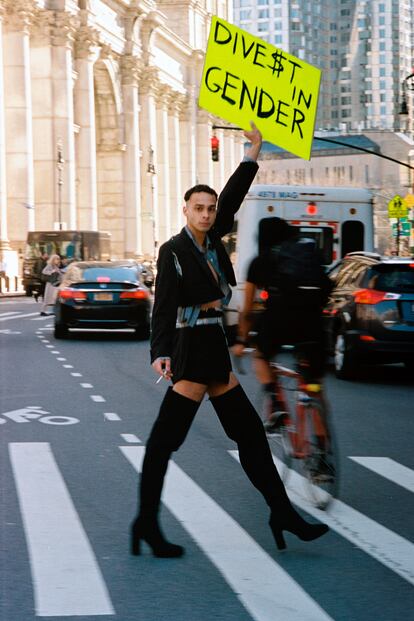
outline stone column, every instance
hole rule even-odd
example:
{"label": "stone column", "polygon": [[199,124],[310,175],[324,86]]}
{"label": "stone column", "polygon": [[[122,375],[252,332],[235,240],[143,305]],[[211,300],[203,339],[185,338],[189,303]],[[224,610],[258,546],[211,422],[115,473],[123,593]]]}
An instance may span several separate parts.
{"label": "stone column", "polygon": [[124,211],[125,233],[125,257],[131,258],[143,255],[142,220],[140,162],[142,155],[140,148],[140,135],[139,128],[140,108],[138,100],[138,87],[141,70],[137,57],[130,55],[122,57],[122,83],[124,110],[125,133],[127,145],[124,155]]}
{"label": "stone column", "polygon": [[62,219],[67,223],[69,230],[78,228],[76,212],[76,181],[75,162],[73,88],[73,42],[77,24],[73,17],[68,14],[55,13],[52,34],[52,69],[54,138],[62,140],[64,159],[65,159],[64,180],[62,196]]}
{"label": "stone column", "polygon": [[3,250],[9,249],[7,222],[7,197],[6,174],[6,163],[5,126],[4,103],[4,90],[3,67],[3,44],[2,40],[3,18],[3,9],[0,5],[0,264],[3,260]]}
{"label": "stone column", "polygon": [[77,75],[74,93],[74,102],[75,122],[79,128],[79,133],[77,139],[76,160],[77,182],[77,227],[82,230],[98,230],[97,184],[96,140],[95,119],[94,72],[94,63],[100,53],[97,44],[97,36],[93,30],[83,26],[78,32],[75,47],[75,64]]}
{"label": "stone column", "polygon": [[183,186],[184,178],[181,159],[181,151],[180,147],[183,136],[182,135],[180,123],[180,114],[185,104],[185,99],[184,95],[174,92],[170,100],[169,105],[169,157],[171,165],[171,172],[170,176],[171,188],[171,224],[172,234],[176,233],[182,228],[184,220],[182,211],[183,203],[183,194],[188,188]]}
{"label": "stone column", "polygon": [[219,164],[212,161],[211,156],[211,143],[210,141],[212,134],[211,128],[212,124],[211,118],[209,113],[200,109],[197,116],[197,124],[196,128],[197,134],[197,170],[199,182],[214,187],[215,179],[215,167]]}
{"label": "stone column", "polygon": [[143,73],[140,88],[140,106],[141,110],[140,121],[140,130],[142,158],[141,173],[142,199],[142,247],[145,256],[149,258],[156,257],[159,239],[158,226],[158,182],[157,125],[155,98],[159,82],[156,67],[146,67]]}
{"label": "stone column", "polygon": [[33,230],[35,222],[34,211],[35,206],[34,193],[33,146],[32,125],[32,104],[30,74],[30,46],[29,31],[32,15],[29,3],[16,3],[11,1],[6,4],[6,13],[3,48],[4,52],[4,89],[6,140],[6,163],[9,211],[14,215],[9,221],[9,232],[11,239],[22,242],[26,237],[27,230]]}
{"label": "stone column", "polygon": [[157,135],[158,140],[157,163],[158,179],[159,221],[158,226],[160,243],[162,243],[171,237],[171,210],[172,206],[171,199],[170,159],[169,144],[169,130],[168,107],[172,92],[168,86],[162,85],[157,92],[157,124],[158,128]]}
{"label": "stone column", "polygon": [[[62,225],[75,229],[77,225],[76,216],[76,204],[74,142],[73,84],[74,77],[72,62],[72,45],[77,22],[73,16],[62,12],[42,11],[37,15],[33,30],[31,54],[32,89],[33,99],[33,133],[34,137],[35,197],[37,207],[36,224],[37,229],[49,228],[52,221],[59,227],[59,211]],[[61,142],[63,158],[63,184],[59,193],[57,164],[58,150],[58,142]]]}

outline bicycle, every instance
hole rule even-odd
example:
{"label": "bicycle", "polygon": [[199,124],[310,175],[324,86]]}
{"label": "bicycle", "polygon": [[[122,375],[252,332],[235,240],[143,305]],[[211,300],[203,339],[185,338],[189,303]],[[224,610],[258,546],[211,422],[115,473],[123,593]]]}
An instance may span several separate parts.
{"label": "bicycle", "polygon": [[[284,411],[281,417],[277,433],[267,434],[272,453],[276,459],[279,473],[285,484],[294,461],[304,475],[305,487],[310,501],[319,509],[325,510],[338,494],[338,478],[339,474],[338,455],[331,422],[329,418],[321,384],[313,383],[306,383],[299,370],[294,370],[276,362],[270,363],[278,399],[284,404]],[[271,397],[268,393],[264,396],[262,409],[263,421],[268,420],[272,409]],[[239,362],[239,372],[243,372]]]}

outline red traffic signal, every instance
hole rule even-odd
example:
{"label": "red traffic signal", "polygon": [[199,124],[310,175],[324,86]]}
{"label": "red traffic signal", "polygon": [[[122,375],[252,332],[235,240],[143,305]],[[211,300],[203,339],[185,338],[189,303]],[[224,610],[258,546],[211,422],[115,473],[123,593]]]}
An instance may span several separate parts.
{"label": "red traffic signal", "polygon": [[211,155],[212,161],[219,161],[219,140],[216,136],[212,136],[210,141],[211,145]]}

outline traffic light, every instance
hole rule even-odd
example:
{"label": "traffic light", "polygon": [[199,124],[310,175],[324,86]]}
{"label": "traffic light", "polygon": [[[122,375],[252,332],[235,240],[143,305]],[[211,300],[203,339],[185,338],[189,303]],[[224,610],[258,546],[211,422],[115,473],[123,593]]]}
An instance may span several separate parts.
{"label": "traffic light", "polygon": [[216,161],[215,162],[219,161],[219,140],[216,136],[212,136],[211,139],[211,155],[212,161]]}

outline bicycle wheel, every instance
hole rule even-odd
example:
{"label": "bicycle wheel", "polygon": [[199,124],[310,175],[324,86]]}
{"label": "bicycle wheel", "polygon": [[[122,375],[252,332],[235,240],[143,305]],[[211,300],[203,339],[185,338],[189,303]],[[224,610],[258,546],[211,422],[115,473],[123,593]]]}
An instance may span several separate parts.
{"label": "bicycle wheel", "polygon": [[306,457],[301,461],[305,476],[307,493],[312,503],[318,508],[324,511],[337,495],[339,470],[338,457],[334,436],[323,405],[319,400],[312,399],[305,405],[306,427]]}
{"label": "bicycle wheel", "polygon": [[[290,467],[292,459],[292,448],[290,439],[292,432],[292,424],[288,413],[282,415],[278,428],[277,433],[272,432],[266,434],[272,454],[276,461],[277,468],[282,481],[285,483],[288,477]],[[263,398],[262,413],[262,418],[264,422],[269,419],[269,414],[272,410],[272,400],[270,396],[265,394]]]}

